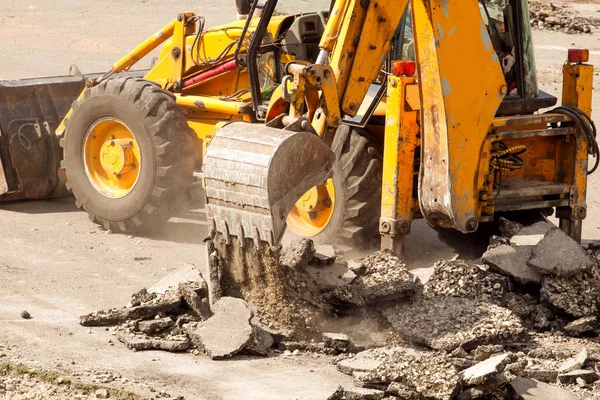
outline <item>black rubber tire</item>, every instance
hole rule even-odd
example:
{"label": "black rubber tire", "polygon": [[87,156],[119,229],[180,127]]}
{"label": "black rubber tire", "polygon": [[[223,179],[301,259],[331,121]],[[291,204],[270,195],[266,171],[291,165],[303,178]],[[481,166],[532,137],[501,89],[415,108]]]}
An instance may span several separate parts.
{"label": "black rubber tire", "polygon": [[[197,157],[194,147],[195,133],[188,125],[184,109],[176,105],[174,96],[151,82],[137,78],[118,78],[105,81],[94,87],[86,89],[82,98],[73,103],[71,116],[65,121],[66,132],[60,143],[64,150],[64,158],[61,164],[67,175],[67,188],[73,192],[77,206],[88,213],[90,220],[116,232],[136,232],[159,225],[180,212],[187,206],[193,181],[193,174]],[[85,171],[83,145],[86,134],[95,121],[102,118],[115,118],[127,125],[136,138],[141,152],[142,164],[139,177],[131,192],[120,198],[109,198],[98,191],[89,180]]]}
{"label": "black rubber tire", "polygon": [[328,224],[323,231],[311,238],[316,243],[334,243],[359,248],[367,248],[377,244],[379,240],[379,221],[381,213],[382,155],[380,150],[367,131],[342,125],[335,134],[331,147],[336,155],[336,161],[333,168],[333,179],[335,194],[334,211]]}

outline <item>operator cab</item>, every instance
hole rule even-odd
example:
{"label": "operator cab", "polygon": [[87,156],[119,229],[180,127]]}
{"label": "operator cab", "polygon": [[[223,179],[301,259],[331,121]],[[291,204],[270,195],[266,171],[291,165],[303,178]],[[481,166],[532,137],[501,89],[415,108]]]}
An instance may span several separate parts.
{"label": "operator cab", "polygon": [[[508,88],[508,92],[497,112],[497,116],[503,116],[534,113],[541,109],[556,106],[557,98],[538,89],[534,51],[527,0],[479,0],[481,14],[502,68]],[[395,38],[392,59],[415,60],[414,40],[412,30],[410,6]]]}

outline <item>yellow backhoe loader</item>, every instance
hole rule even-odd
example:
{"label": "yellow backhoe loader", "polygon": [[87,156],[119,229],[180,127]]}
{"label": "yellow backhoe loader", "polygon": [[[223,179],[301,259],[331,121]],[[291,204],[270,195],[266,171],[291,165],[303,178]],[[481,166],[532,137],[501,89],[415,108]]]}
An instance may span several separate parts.
{"label": "yellow backhoe loader", "polygon": [[[235,121],[224,126],[214,135],[204,158],[204,179],[211,236],[229,245],[235,242],[251,254],[255,247],[278,245],[285,231],[287,214],[310,194],[312,210],[328,209],[327,178],[335,180],[346,167],[342,153],[349,152],[355,164],[373,157],[366,146],[347,141],[348,131],[339,126],[358,123],[362,130],[365,120],[372,120],[381,98],[385,92],[384,131],[370,130],[373,140],[383,148],[382,162],[365,167],[376,170],[382,165],[381,182],[377,181],[378,172],[373,172],[371,180],[380,187],[381,199],[362,197],[344,211],[350,213],[374,202],[381,212],[380,220],[364,219],[362,224],[378,224],[382,248],[399,252],[415,218],[425,218],[432,227],[470,233],[502,212],[555,208],[563,231],[580,241],[582,223],[587,214],[586,199],[587,175],[597,168],[598,151],[594,123],[590,120],[593,67],[587,64],[589,53],[584,50],[570,50],[564,69],[562,106],[544,113],[558,102],[556,98],[538,90],[527,0],[336,0],[319,46],[320,51],[315,63],[289,62],[285,67],[280,96],[289,103],[288,109],[263,126]],[[277,0],[268,0],[259,25],[265,24]],[[588,167],[589,154],[596,156],[596,166]],[[351,187],[359,187],[364,174]]]}
{"label": "yellow backhoe loader", "polygon": [[[130,232],[154,226],[174,215],[186,204],[192,186],[201,176],[204,152],[216,130],[232,120],[260,124],[284,112],[285,101],[274,93],[281,82],[283,65],[292,59],[314,62],[319,52],[318,45],[324,29],[328,12],[273,16],[275,3],[267,4],[264,9],[246,0],[237,0],[239,21],[208,29],[202,17],[186,11],[113,65],[107,74],[83,75],[73,66],[69,76],[0,82],[0,199],[5,200],[34,199],[62,196],[66,193],[65,187],[72,191],[77,205],[88,213],[91,220],[115,231]],[[312,235],[326,226],[330,219],[307,207],[294,213],[297,223],[289,223],[301,234]],[[161,46],[160,54],[149,70],[129,72],[147,55]],[[240,139],[249,143],[254,139],[250,134]],[[261,12],[268,14],[270,18],[258,18]]]}

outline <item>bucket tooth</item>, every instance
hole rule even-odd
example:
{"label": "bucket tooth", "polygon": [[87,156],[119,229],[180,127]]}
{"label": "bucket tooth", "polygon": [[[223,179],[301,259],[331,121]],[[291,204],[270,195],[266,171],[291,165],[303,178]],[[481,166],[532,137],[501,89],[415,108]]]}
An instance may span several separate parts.
{"label": "bucket tooth", "polygon": [[218,131],[212,139],[206,153],[204,165],[204,179],[207,212],[211,231],[223,234],[228,242],[231,235],[236,236],[240,239],[252,238],[256,245],[260,242],[267,242],[273,247],[279,243],[286,227],[285,223],[287,215],[295,203],[307,190],[331,177],[335,155],[317,135],[306,132],[294,132],[241,122],[236,122],[227,125]]}

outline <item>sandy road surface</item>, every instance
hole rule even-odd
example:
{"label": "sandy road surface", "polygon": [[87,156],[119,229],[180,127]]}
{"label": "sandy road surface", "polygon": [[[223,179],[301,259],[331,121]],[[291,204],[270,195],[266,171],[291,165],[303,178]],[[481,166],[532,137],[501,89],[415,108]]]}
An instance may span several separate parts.
{"label": "sandy road surface", "polygon": [[[0,353],[4,358],[52,369],[89,380],[96,374],[106,371],[126,377],[130,382],[115,384],[151,396],[150,388],[191,399],[231,399],[246,398],[265,399],[324,398],[347,379],[329,363],[309,357],[260,359],[213,362],[186,354],[177,355],[151,352],[131,353],[118,343],[113,346],[108,342],[115,339],[102,329],[89,329],[78,326],[77,318],[81,313],[126,304],[131,293],[152,284],[184,263],[204,264],[204,247],[201,241],[206,233],[205,220],[201,210],[191,211],[167,224],[160,232],[141,238],[106,234],[90,222],[85,214],[76,210],[70,199],[0,205]],[[71,63],[77,63],[83,72],[104,71],[115,60],[172,18],[181,9],[196,11],[206,16],[209,26],[226,22],[233,16],[232,1],[189,1],[167,2],[156,0],[134,1],[50,0],[38,1],[2,0],[0,4],[0,78],[7,79],[63,74]],[[566,56],[566,49],[574,43],[592,49],[592,61],[600,66],[600,43],[597,36],[577,36],[535,31],[540,82],[543,89],[558,94],[561,67]],[[435,259],[451,257],[454,252],[440,244],[432,233],[422,224],[418,224],[407,244],[407,256],[414,268],[430,265]],[[583,230],[585,239],[600,239],[600,174],[591,179],[589,197],[590,215]],[[280,8],[292,11],[305,10],[309,2],[288,0]],[[34,316],[31,321],[22,320],[18,314],[25,308]],[[594,119],[600,121],[600,98],[596,95]],[[324,9],[329,2],[323,0],[319,9]],[[135,257],[150,258],[135,262]]]}

